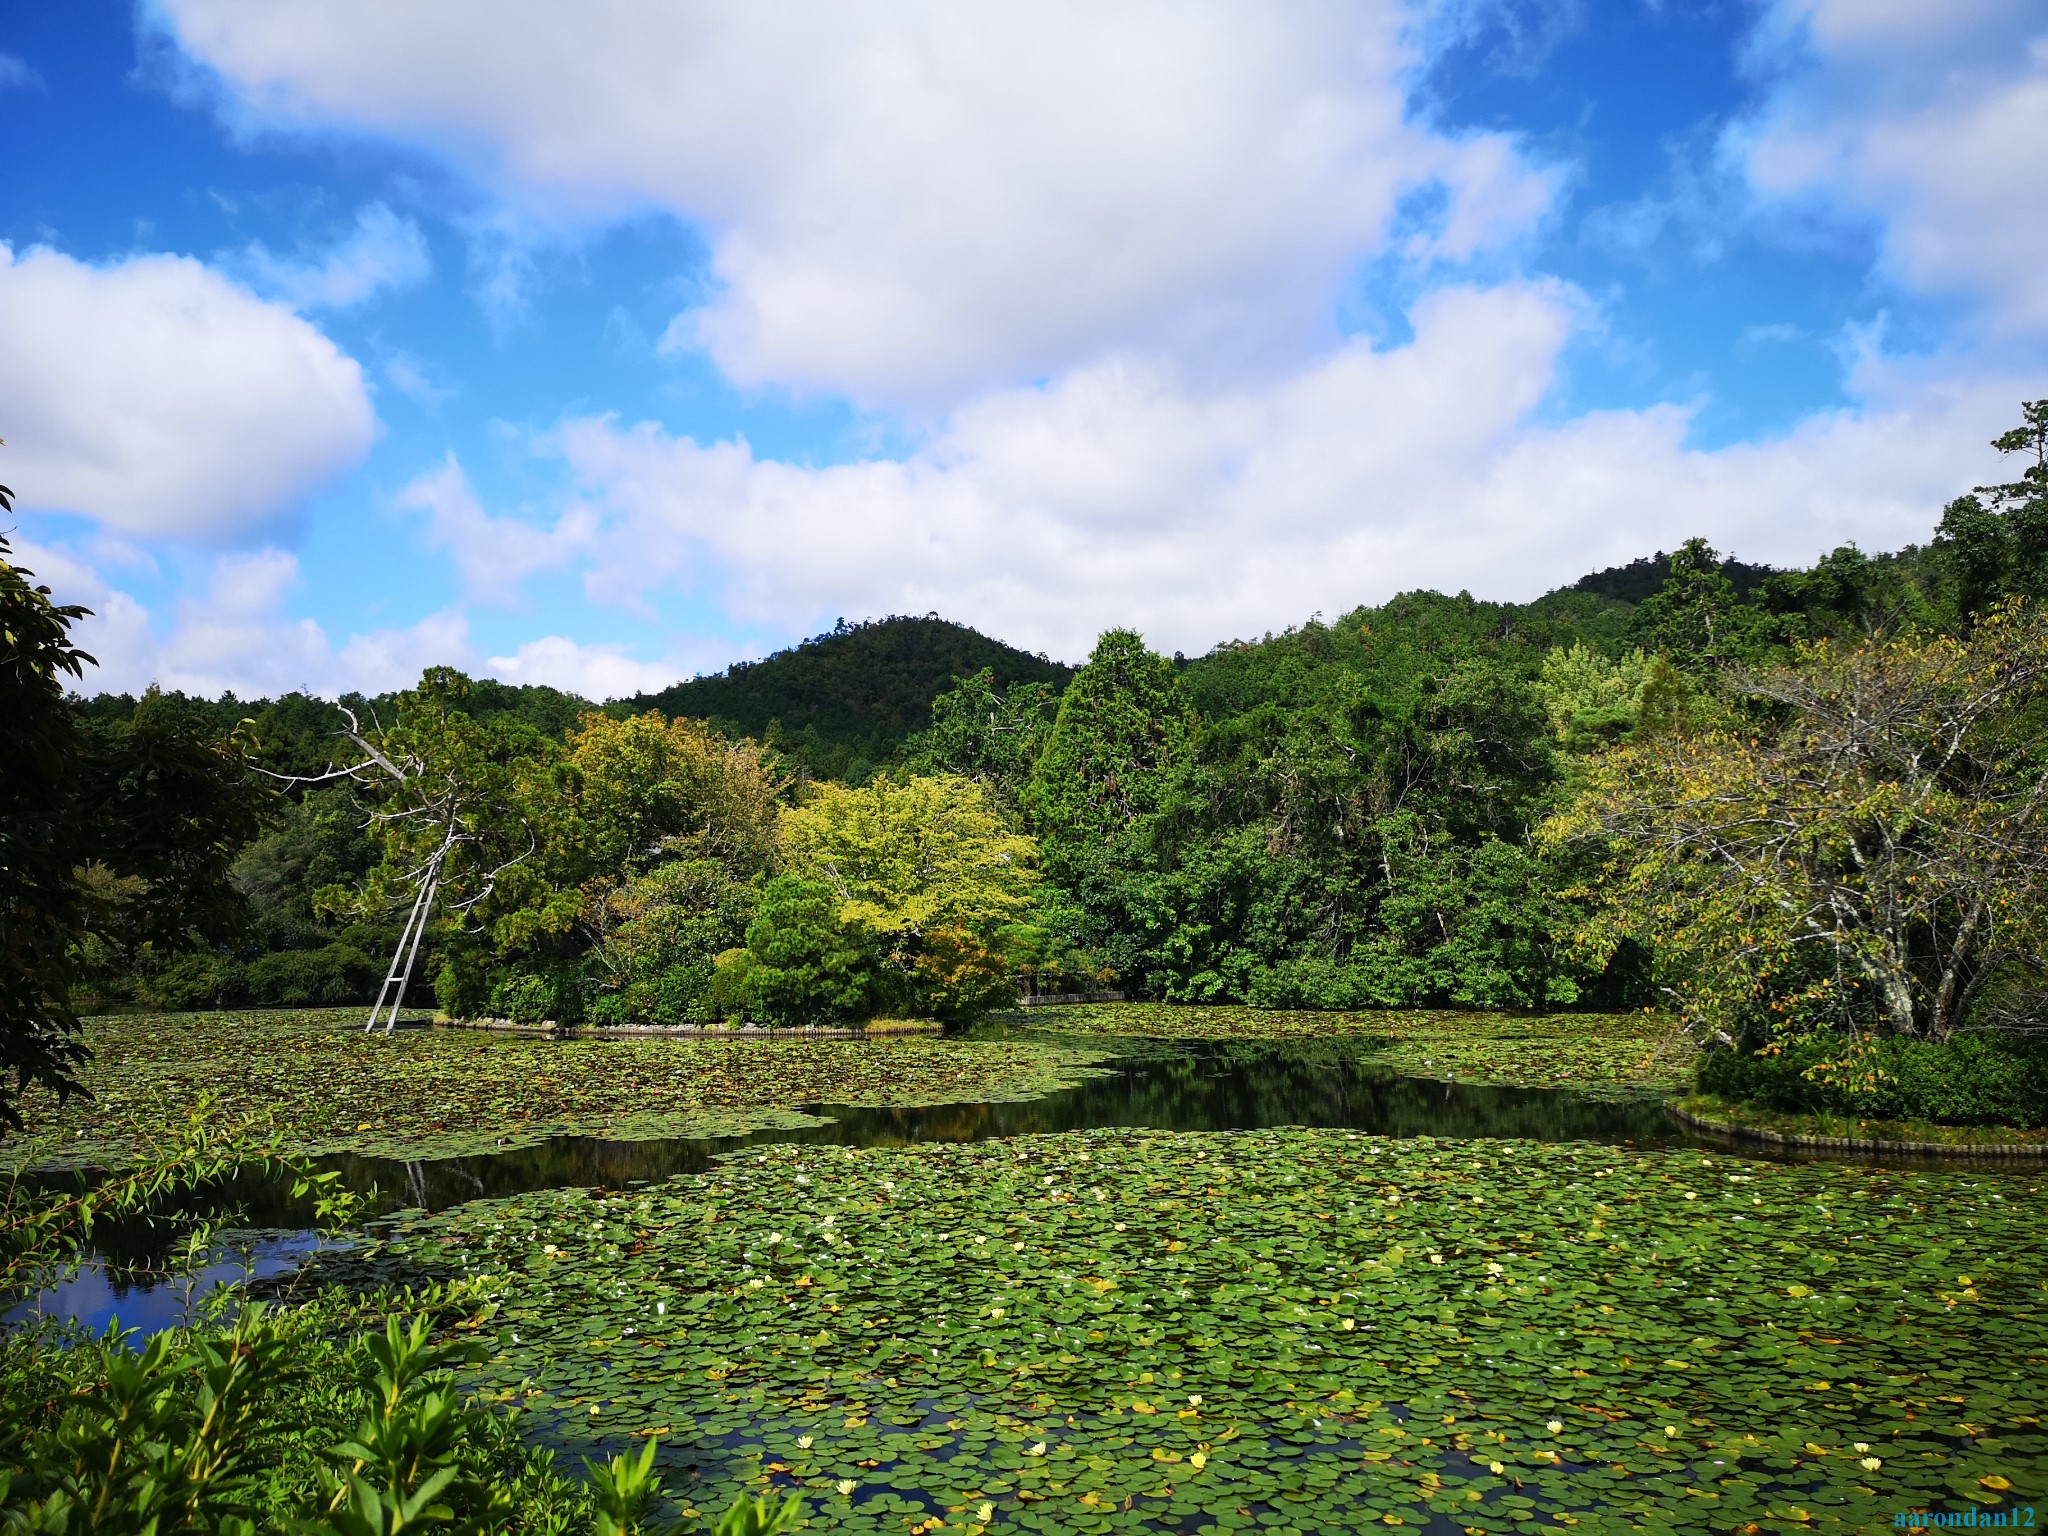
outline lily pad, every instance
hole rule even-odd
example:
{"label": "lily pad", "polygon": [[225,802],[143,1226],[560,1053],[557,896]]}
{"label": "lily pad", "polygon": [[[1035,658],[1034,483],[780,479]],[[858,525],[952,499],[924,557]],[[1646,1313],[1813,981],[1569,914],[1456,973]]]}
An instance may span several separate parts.
{"label": "lily pad", "polygon": [[825,1528],[895,1533],[937,1516],[951,1529],[1386,1530],[1392,1522],[1464,1530],[1873,1530],[1901,1510],[1972,1499],[2038,1503],[2048,1479],[2039,1385],[2048,1373],[2048,1186],[2038,1175],[1775,1164],[1717,1155],[1509,1141],[1394,1140],[1329,1129],[1212,1134],[1102,1132],[886,1149],[769,1146],[734,1155],[704,1174],[625,1194],[561,1191],[472,1204],[409,1224],[379,1266],[402,1275],[481,1275],[501,1302],[492,1352],[472,1383],[494,1399],[523,1401],[548,1441],[590,1455],[667,1425],[667,1460],[697,1508],[769,1483],[803,1487]]}

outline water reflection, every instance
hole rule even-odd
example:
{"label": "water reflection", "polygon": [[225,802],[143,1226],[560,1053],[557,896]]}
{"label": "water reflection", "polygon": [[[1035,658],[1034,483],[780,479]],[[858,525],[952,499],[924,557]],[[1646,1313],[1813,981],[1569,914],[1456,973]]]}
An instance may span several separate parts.
{"label": "water reflection", "polygon": [[411,1163],[347,1155],[323,1160],[356,1190],[378,1187],[380,1208],[440,1209],[469,1200],[568,1186],[617,1187],[701,1171],[720,1153],[766,1142],[874,1147],[978,1140],[1096,1128],[1143,1128],[1182,1131],[1244,1130],[1295,1125],[1355,1129],[1383,1135],[1595,1141],[1650,1146],[1689,1141],[1654,1099],[1597,1100],[1571,1090],[1489,1087],[1405,1077],[1372,1060],[1370,1050],[1334,1042],[1221,1043],[1119,1058],[1104,1073],[1035,1100],[889,1108],[808,1105],[805,1112],[830,1118],[822,1125],[728,1138],[621,1141],[561,1136],[539,1145],[476,1156]]}

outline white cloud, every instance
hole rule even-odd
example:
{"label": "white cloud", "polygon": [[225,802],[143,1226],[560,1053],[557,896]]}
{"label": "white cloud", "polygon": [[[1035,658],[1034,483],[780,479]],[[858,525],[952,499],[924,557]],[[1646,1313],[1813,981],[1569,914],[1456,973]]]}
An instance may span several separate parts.
{"label": "white cloud", "polygon": [[416,223],[379,202],[362,207],[352,230],[327,250],[283,258],[257,241],[232,258],[236,269],[246,273],[252,286],[299,309],[347,308],[364,302],[386,290],[417,286],[430,276],[433,262],[424,236]]}
{"label": "white cloud", "polygon": [[320,623],[288,614],[288,600],[302,583],[296,556],[273,548],[224,555],[214,561],[201,593],[178,603],[169,624],[156,624],[144,604],[112,583],[94,562],[67,548],[15,539],[12,560],[51,588],[56,602],[81,604],[93,612],[74,626],[73,638],[97,663],[68,685],[84,693],[140,692],[152,684],[210,698],[229,691],[245,700],[299,690],[330,696],[349,690],[374,693],[412,685],[428,665],[475,666],[466,617],[452,610],[430,614],[409,627],[353,635],[337,652]]}
{"label": "white cloud", "polygon": [[[642,662],[630,656],[631,646],[616,644],[583,644],[563,636],[549,636],[521,644],[513,655],[491,657],[484,663],[484,673],[501,681],[519,684],[544,684],[597,702],[661,690],[695,674],[696,668],[680,661]],[[716,665],[723,666],[732,657],[722,654]]]}
{"label": "white cloud", "polygon": [[195,260],[167,255],[140,256],[105,267],[85,264],[43,247],[19,255],[0,244],[0,421],[10,445],[8,469],[23,508],[84,513],[127,535],[208,539],[246,534],[287,512],[300,497],[367,453],[376,426],[360,369],[321,332],[280,305],[264,302]]}
{"label": "white cloud", "polygon": [[[1381,352],[1355,342],[1271,385],[1216,388],[1155,363],[1127,357],[969,402],[913,455],[816,468],[756,457],[744,442],[703,443],[603,418],[567,422],[552,438],[578,488],[552,537],[581,564],[591,600],[618,607],[678,589],[717,599],[740,625],[798,635],[836,614],[938,611],[1030,648],[1075,658],[1110,624],[1137,623],[1157,645],[1190,650],[1424,585],[1522,599],[1699,533],[1749,559],[1801,563],[1845,540],[1883,549],[1926,537],[1944,501],[1992,469],[1987,439],[2010,422],[2022,381],[1958,376],[1868,353],[1853,364],[1857,409],[1819,413],[1770,442],[1708,450],[1688,446],[1689,412],[1670,405],[1550,422],[1540,414],[1563,348],[1585,319],[1581,301],[1559,285],[1440,291],[1417,307],[1413,343]],[[500,522],[477,506],[469,538],[487,546]]]}
{"label": "white cloud", "polygon": [[418,476],[397,495],[396,506],[425,514],[424,543],[451,554],[468,595],[488,601],[512,601],[523,580],[549,569],[566,567],[590,539],[591,518],[574,512],[549,529],[515,519],[487,515],[452,453],[439,468]]}
{"label": "white cloud", "polygon": [[468,619],[457,611],[445,610],[428,615],[411,626],[354,635],[339,651],[334,672],[342,686],[369,694],[413,686],[427,667],[441,664],[467,670],[475,666],[476,654],[470,640]]}
{"label": "white cloud", "polygon": [[385,377],[392,385],[420,405],[431,410],[451,399],[457,393],[453,387],[436,381],[425,364],[404,351],[397,351],[384,364]]}
{"label": "white cloud", "polygon": [[267,549],[225,557],[218,562],[207,593],[181,603],[177,623],[159,654],[160,680],[165,687],[208,696],[229,690],[245,696],[271,695],[296,690],[317,691],[332,678],[332,657],[322,626],[310,619],[291,619],[284,614],[285,597],[298,582],[297,560],[284,550]]}
{"label": "white cloud", "polygon": [[671,344],[706,345],[731,376],[941,407],[965,391],[1069,368],[1115,346],[1230,360],[1289,358],[1327,340],[1332,299],[1360,262],[1387,248],[1397,200],[1419,187],[1448,190],[1441,226],[1414,256],[1459,258],[1522,232],[1550,203],[1551,181],[1494,134],[1448,139],[1411,120],[1404,82],[1417,59],[1403,0],[1315,0],[1265,8],[1212,0],[961,7],[945,3],[656,6],[613,0],[576,6],[467,0],[369,8],[328,0],[282,8],[250,0],[157,0],[156,15],[193,59],[217,72],[235,115],[250,125],[366,131],[433,146],[468,167],[529,214],[566,223],[660,207],[706,231],[718,288],[671,330]]}
{"label": "white cloud", "polygon": [[1729,144],[1755,190],[1769,201],[1812,205],[1877,225],[1888,275],[1917,292],[1977,300],[1995,328],[2034,333],[2048,330],[2048,155],[2048,12],[2034,0],[1957,0],[1937,5],[1899,0],[1776,0],[1759,31],[1755,63],[1774,80],[1761,111],[1731,132]]}

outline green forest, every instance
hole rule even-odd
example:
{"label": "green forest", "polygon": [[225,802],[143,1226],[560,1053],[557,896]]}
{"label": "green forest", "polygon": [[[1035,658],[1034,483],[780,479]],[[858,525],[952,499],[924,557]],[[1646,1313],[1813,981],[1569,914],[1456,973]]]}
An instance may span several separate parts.
{"label": "green forest", "polygon": [[[1767,1097],[1899,1076],[1871,1062],[1964,1037],[2016,1040],[2041,1017],[2044,603],[2048,596],[2047,404],[1997,442],[2019,477],[1954,501],[1923,546],[1870,555],[1848,544],[1801,571],[1746,565],[1696,540],[1519,605],[1424,591],[1186,657],[1157,655],[1135,631],[1111,629],[1072,671],[929,615],[838,627],[787,651],[652,695],[602,704],[432,669],[413,690],[377,699],[68,696],[62,720],[101,775],[102,815],[205,818],[204,853],[170,853],[171,832],[85,859],[91,918],[67,955],[67,1006],[173,1008],[366,1003],[383,977],[429,867],[436,880],[409,1001],[460,1016],[571,1024],[841,1023],[891,1015],[966,1021],[1027,993],[1120,991],[1134,999],[1279,1008],[1665,1009],[1707,1043],[1802,1063],[1789,1088],[1754,1061],[1738,1086]],[[171,879],[213,899],[174,917],[157,900]]]}

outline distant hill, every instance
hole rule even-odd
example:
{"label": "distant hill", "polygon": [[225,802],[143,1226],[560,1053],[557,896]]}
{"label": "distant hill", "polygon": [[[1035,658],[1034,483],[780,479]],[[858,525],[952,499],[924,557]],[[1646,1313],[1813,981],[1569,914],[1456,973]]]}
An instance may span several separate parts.
{"label": "distant hill", "polygon": [[[1623,566],[1610,567],[1584,576],[1571,586],[1558,590],[1587,593],[1634,605],[1657,593],[1670,573],[1671,555],[1661,550],[1652,556],[1639,558]],[[1730,581],[1740,597],[1747,599],[1768,579],[1779,572],[1773,567],[1745,562],[1730,557],[1722,560],[1720,570]]]}
{"label": "distant hill", "polygon": [[934,617],[892,616],[857,624],[846,624],[757,661],[747,662],[612,706],[714,720],[729,731],[770,740],[819,772],[845,771],[852,761],[882,762],[905,737],[929,725],[932,700],[954,686],[954,679],[992,668],[1000,683],[1046,682],[1063,688],[1072,668],[992,639],[968,627]]}

